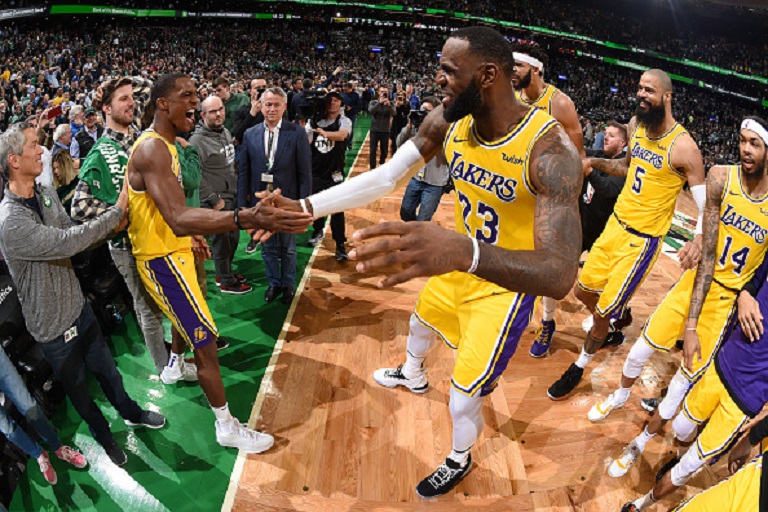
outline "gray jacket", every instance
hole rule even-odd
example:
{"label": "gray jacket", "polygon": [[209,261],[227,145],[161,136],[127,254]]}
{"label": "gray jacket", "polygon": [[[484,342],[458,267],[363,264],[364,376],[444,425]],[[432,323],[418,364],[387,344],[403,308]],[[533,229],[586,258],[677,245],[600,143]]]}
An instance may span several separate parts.
{"label": "gray jacket", "polygon": [[[445,157],[444,151],[441,151],[421,169],[413,179],[424,182],[429,185],[443,187],[449,182],[449,169]],[[398,148],[404,144],[418,132],[418,129],[414,130],[405,126],[398,135],[396,139],[396,143]]]}
{"label": "gray jacket", "polygon": [[396,114],[396,109],[391,103],[388,106],[383,104],[378,100],[374,100],[369,103],[368,111],[373,117],[370,129],[371,132],[385,132],[389,133],[391,124],[392,117]]}
{"label": "gray jacket", "polygon": [[235,166],[235,151],[232,134],[225,128],[219,131],[212,131],[201,120],[188,141],[198,149],[202,173],[200,188],[200,199],[202,207],[214,207],[222,198],[225,202],[227,209],[233,209],[236,197],[237,181],[237,170]]}
{"label": "gray jacket", "polygon": [[123,215],[123,210],[116,206],[111,207],[102,215],[87,223],[74,225],[61,204],[54,188],[35,186],[35,194],[43,214],[42,220],[35,210],[25,204],[24,200],[6,188],[4,197],[0,205],[0,246],[17,289],[27,327],[33,338],[42,343],[49,342],[60,336],[73,325],[85,305],[85,299],[69,258],[107,237],[118,224]]}

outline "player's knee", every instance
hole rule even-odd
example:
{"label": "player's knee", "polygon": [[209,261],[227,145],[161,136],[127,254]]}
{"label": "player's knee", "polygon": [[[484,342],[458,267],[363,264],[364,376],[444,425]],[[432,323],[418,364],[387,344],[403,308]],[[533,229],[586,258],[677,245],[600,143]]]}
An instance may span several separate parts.
{"label": "player's knee", "polygon": [[410,318],[409,324],[410,334],[423,338],[429,338],[435,335],[434,334],[433,331],[419,320],[415,313],[413,313]]}
{"label": "player's knee", "polygon": [[658,411],[661,418],[667,421],[673,417],[688,391],[690,387],[688,380],[683,375],[679,369],[670,383],[667,394],[658,407]]}
{"label": "player's knee", "polygon": [[625,361],[623,369],[623,375],[629,378],[635,379],[639,377],[645,364],[653,354],[653,349],[640,338],[635,343],[629,353]]}
{"label": "player's knee", "polygon": [[673,467],[670,474],[672,484],[679,487],[685,484],[697,470],[701,468],[705,462],[704,460],[700,458],[696,446],[692,446],[684,455],[681,459],[680,462]]}
{"label": "player's knee", "polygon": [[679,413],[675,418],[672,424],[672,427],[678,440],[685,442],[691,440],[697,425],[692,421],[683,413]]}
{"label": "player's knee", "polygon": [[479,396],[479,392],[472,396],[467,395],[459,391],[452,387],[450,395],[449,406],[450,413],[454,421],[462,419],[470,419],[476,422],[482,406],[483,397]]}

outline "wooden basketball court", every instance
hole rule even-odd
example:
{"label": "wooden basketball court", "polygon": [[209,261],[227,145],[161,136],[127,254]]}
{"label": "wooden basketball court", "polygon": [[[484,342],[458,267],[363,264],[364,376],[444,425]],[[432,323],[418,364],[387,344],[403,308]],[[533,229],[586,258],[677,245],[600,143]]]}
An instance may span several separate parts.
{"label": "wooden basketball court", "polygon": [[[329,236],[308,267],[309,276],[292,310],[255,404],[251,423],[277,437],[275,447],[263,454],[239,457],[224,509],[239,511],[455,511],[618,511],[622,504],[650,490],[656,470],[670,456],[672,433],[652,439],[644,455],[623,479],[612,479],[606,472],[608,465],[640,430],[648,415],[639,405],[639,398],[657,396],[679,364],[679,352],[671,359],[655,355],[637,383],[629,403],[602,423],[593,424],[585,418],[590,407],[617,387],[624,359],[647,317],[680,274],[679,264],[663,254],[631,304],[635,321],[626,331],[628,342],[619,348],[598,352],[576,392],[565,402],[553,402],[546,397],[546,390],[578,356],[585,334],[580,324],[588,314],[571,293],[560,303],[556,318],[558,328],[550,355],[538,361],[527,354],[540,319],[536,315],[495,392],[484,402],[485,430],[473,452],[474,469],[451,493],[436,500],[424,500],[415,495],[414,486],[442,462],[451,449],[451,421],[447,403],[454,351],[438,343],[427,358],[430,391],[418,396],[402,388],[393,390],[379,387],[370,376],[380,366],[395,366],[403,362],[408,321],[424,279],[382,291],[375,286],[381,276],[357,274],[352,263],[341,265],[333,258],[333,242]],[[381,220],[399,220],[401,190],[367,208],[346,213],[347,234]],[[722,462],[694,476],[687,488],[659,504],[655,510],[665,510],[718,479],[726,472]],[[434,221],[447,228],[453,228],[453,197],[445,195]],[[678,201],[678,210],[694,215],[695,205],[686,192]],[[367,142],[352,173],[367,171]]]}

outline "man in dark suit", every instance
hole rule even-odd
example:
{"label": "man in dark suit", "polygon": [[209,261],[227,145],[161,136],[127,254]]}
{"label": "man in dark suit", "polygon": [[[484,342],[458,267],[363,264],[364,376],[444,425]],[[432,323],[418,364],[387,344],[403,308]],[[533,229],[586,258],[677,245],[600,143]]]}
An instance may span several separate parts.
{"label": "man in dark suit", "polygon": [[[287,96],[281,87],[266,89],[262,96],[262,112],[265,121],[245,131],[238,175],[238,206],[243,207],[253,206],[258,200],[255,195],[258,191],[280,189],[285,197],[295,199],[306,197],[311,193],[312,168],[310,148],[304,129],[282,118],[287,106]],[[287,304],[293,300],[296,274],[296,246],[295,235],[276,233],[262,245],[262,254],[265,264],[269,287],[265,295],[265,302],[272,302],[282,294],[282,301]]]}

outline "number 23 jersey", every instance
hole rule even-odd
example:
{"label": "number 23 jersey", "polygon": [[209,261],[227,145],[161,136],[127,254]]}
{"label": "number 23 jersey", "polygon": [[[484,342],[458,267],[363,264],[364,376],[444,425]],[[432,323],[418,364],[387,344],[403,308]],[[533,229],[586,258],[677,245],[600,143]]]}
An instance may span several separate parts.
{"label": "number 23 jersey", "polygon": [[456,231],[474,238],[479,241],[512,250],[534,250],[534,217],[536,202],[536,194],[529,178],[530,156],[534,143],[559,123],[543,110],[532,107],[516,127],[507,135],[496,141],[490,142],[483,140],[477,131],[473,117],[467,116],[452,124],[448,131],[443,145],[450,172],[456,188],[457,198],[455,210]]}

